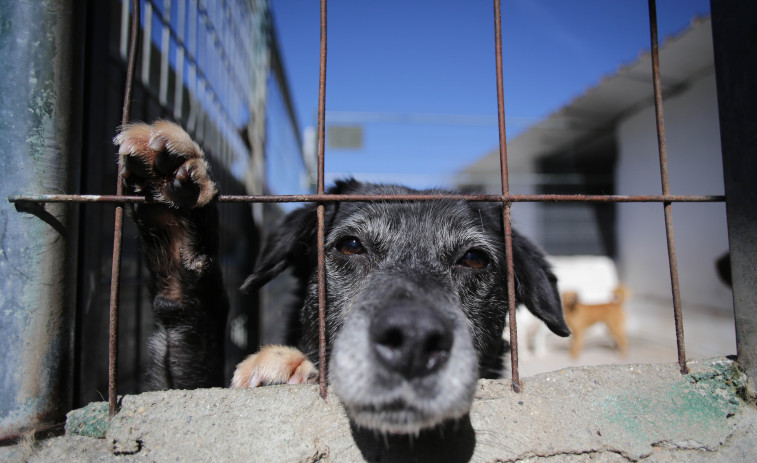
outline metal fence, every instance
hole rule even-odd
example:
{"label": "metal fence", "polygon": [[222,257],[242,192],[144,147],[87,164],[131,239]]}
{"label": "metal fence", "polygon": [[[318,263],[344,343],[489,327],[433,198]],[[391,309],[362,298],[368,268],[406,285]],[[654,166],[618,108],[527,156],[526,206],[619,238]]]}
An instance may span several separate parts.
{"label": "metal fence", "polygon": [[[687,371],[675,242],[674,238],[672,204],[680,202],[724,202],[725,195],[673,195],[670,191],[659,65],[656,9],[655,0],[649,0],[649,17],[654,96],[662,194],[630,196],[615,195],[515,195],[510,193],[508,173],[507,147],[502,76],[501,20],[500,1],[494,0],[496,80],[498,105],[501,194],[489,195],[458,194],[452,195],[340,195],[326,194],[324,188],[325,97],[327,41],[327,0],[321,0],[320,15],[320,61],[317,164],[317,193],[312,195],[220,195],[218,202],[250,203],[317,202],[317,219],[320,353],[319,358],[321,396],[326,396],[325,303],[326,299],[324,241],[324,208],[326,203],[341,201],[427,201],[443,199],[455,199],[478,202],[498,202],[502,204],[507,262],[511,357],[512,386],[515,391],[521,391],[518,363],[518,352],[512,248],[511,205],[516,202],[653,202],[662,204],[666,232],[679,367],[684,375]],[[111,415],[117,412],[117,351],[121,239],[124,203],[145,203],[145,197],[123,195],[121,178],[115,195],[98,196],[86,195],[57,195],[15,196],[8,199],[18,204],[59,202],[64,203],[78,203],[91,202],[116,204],[110,307],[110,360],[109,398]],[[135,62],[137,29],[139,20],[139,0],[134,0],[132,6],[133,10],[128,73],[122,118],[123,124],[129,121],[130,95]],[[753,339],[753,329],[740,336]]]}

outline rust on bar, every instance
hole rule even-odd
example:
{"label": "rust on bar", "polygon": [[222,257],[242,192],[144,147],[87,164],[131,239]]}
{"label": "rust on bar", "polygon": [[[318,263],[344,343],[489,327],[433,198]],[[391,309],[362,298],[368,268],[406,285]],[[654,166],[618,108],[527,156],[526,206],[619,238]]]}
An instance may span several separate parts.
{"label": "rust on bar", "polygon": [[317,162],[317,194],[324,194],[324,162],[325,140],[325,104],[326,82],[327,50],[327,4],[326,0],[320,0],[320,54],[319,79],[318,129]]}
{"label": "rust on bar", "polygon": [[[427,194],[414,194],[382,195],[354,194],[355,195],[338,194],[295,195],[243,196],[223,195],[219,196],[219,202],[335,202],[352,201],[357,202],[380,201],[424,201],[444,199],[451,200],[462,200],[476,202],[616,202],[725,202],[725,196],[721,195],[593,195],[571,194],[548,194],[522,195],[506,194],[502,195],[472,194]],[[138,201],[144,201],[143,197]]]}
{"label": "rust on bar", "polygon": [[12,195],[8,197],[8,201],[12,203],[19,203],[23,202],[36,203],[115,203],[119,204],[130,203],[143,203],[147,201],[144,196],[138,196],[98,195],[86,195],[64,194],[44,194],[42,195]]}
{"label": "rust on bar", "polygon": [[139,0],[132,0],[131,36],[129,46],[129,52],[128,56],[123,107],[122,112],[122,125],[126,125],[130,120],[131,101],[133,90],[133,82],[135,69],[136,47],[138,32],[138,27],[140,16],[140,7]]}
{"label": "rust on bar", "polygon": [[[663,196],[670,194],[670,190],[664,121],[662,103],[657,26],[656,7],[656,0],[649,0],[649,15],[654,97],[660,167]],[[688,374],[688,368],[686,364],[686,358],[681,305],[680,291],[672,214],[672,205],[670,201],[664,201],[664,212],[672,293],[679,367],[682,374]]]}
{"label": "rust on bar", "polygon": [[502,57],[501,18],[500,0],[494,0],[495,30],[495,49],[498,116],[499,144],[502,196],[509,194],[509,178],[507,156],[506,131],[504,108],[503,72]]}
{"label": "rust on bar", "polygon": [[118,371],[117,367],[118,357],[118,314],[119,308],[121,249],[122,242],[123,206],[118,206],[115,213],[113,255],[110,297],[109,320],[109,362],[108,375],[109,418],[111,418],[118,412],[117,395],[117,375]]}
{"label": "rust on bar", "polygon": [[[317,223],[318,299],[319,321],[319,376],[320,396],[325,399],[327,395],[326,360],[326,292],[324,236],[325,232],[325,207],[323,202],[319,202],[317,208]],[[317,195],[324,195],[324,160],[325,138],[325,102],[326,80],[327,30],[327,9],[326,0],[320,0],[320,52],[319,85],[318,128],[317,169]]]}
{"label": "rust on bar", "polygon": [[521,392],[521,384],[519,378],[519,366],[514,278],[514,268],[512,242],[511,203],[509,192],[509,182],[504,105],[504,96],[502,71],[501,14],[500,0],[494,0],[495,32],[495,53],[498,113],[499,145],[502,195],[504,232],[506,256],[509,322],[509,337],[511,352],[511,365],[512,387],[515,392]]}
{"label": "rust on bar", "polygon": [[325,219],[325,207],[322,203],[317,206],[317,224],[318,228],[317,232],[318,259],[317,263],[318,267],[318,305],[319,325],[318,329],[319,337],[319,381],[320,395],[325,399],[327,395],[326,364],[326,327],[325,323],[326,315],[325,310],[326,302],[325,256],[324,249],[325,241],[324,237]]}
{"label": "rust on bar", "polygon": [[[404,201],[424,201],[444,199],[449,200],[462,200],[476,202],[620,202],[628,203],[633,202],[725,202],[725,196],[721,195],[586,195],[553,194],[515,195],[457,194],[444,194],[369,195],[365,194],[350,195],[334,194],[290,195],[220,195],[217,201],[221,203],[247,203],[334,202]],[[85,195],[49,194],[51,195],[12,195],[7,198],[10,203],[28,202],[33,203],[114,203],[118,204],[133,203],[145,203],[150,202],[144,196]]]}
{"label": "rust on bar", "polygon": [[[115,210],[112,266],[109,315],[109,379],[108,384],[109,406],[109,418],[111,419],[118,412],[117,395],[118,349],[118,326],[121,258],[124,206],[119,204]],[[132,0],[131,32],[122,115],[122,125],[126,125],[130,121],[131,98],[133,87],[134,67],[139,19],[140,14],[139,5],[139,0]],[[119,158],[116,188],[116,196],[123,196],[122,162]]]}
{"label": "rust on bar", "polygon": [[513,391],[517,393],[521,392],[522,388],[522,384],[519,378],[519,360],[516,312],[514,272],[514,265],[512,247],[512,229],[510,213],[511,203],[505,203],[503,214],[505,232],[505,236],[507,275],[509,330],[509,337],[511,353],[511,364],[512,386]]}

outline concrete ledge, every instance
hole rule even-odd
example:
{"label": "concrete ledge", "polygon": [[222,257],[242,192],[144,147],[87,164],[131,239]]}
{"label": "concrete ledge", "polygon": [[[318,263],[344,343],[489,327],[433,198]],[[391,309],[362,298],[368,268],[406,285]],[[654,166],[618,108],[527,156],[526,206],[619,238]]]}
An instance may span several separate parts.
{"label": "concrete ledge", "polygon": [[108,426],[103,439],[79,435],[97,433],[107,413],[101,404],[70,412],[65,436],[37,443],[0,448],[0,459],[21,457],[33,461],[327,461],[527,461],[535,460],[582,461],[591,458],[601,461],[714,461],[750,461],[757,453],[757,409],[743,402],[739,395],[745,380],[729,359],[690,362],[691,374],[680,376],[676,365],[622,365],[565,369],[524,379],[524,392],[515,394],[507,381],[481,380],[470,415],[462,421],[416,437],[379,436],[353,427],[333,394],[324,402],[314,386],[279,386],[250,390],[216,389],[158,392],[123,397],[122,410]]}

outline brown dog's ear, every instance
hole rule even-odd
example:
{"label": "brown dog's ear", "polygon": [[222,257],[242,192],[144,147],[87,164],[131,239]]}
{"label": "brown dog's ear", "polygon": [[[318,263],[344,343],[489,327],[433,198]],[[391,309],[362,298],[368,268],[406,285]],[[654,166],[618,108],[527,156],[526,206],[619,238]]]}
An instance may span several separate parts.
{"label": "brown dog's ear", "polygon": [[574,291],[568,291],[562,294],[562,300],[565,312],[570,312],[574,310],[578,302],[578,293]]}
{"label": "brown dog's ear", "polygon": [[315,204],[308,204],[287,214],[275,229],[268,236],[259,257],[254,271],[244,282],[240,288],[245,293],[258,289],[278,275],[290,265],[305,264],[311,257],[315,242],[317,221]]}
{"label": "brown dog's ear", "polygon": [[534,315],[540,319],[556,334],[564,337],[570,335],[570,331],[565,321],[557,287],[557,279],[552,272],[541,251],[530,241],[513,230],[513,255],[515,275],[516,302],[525,305]]}

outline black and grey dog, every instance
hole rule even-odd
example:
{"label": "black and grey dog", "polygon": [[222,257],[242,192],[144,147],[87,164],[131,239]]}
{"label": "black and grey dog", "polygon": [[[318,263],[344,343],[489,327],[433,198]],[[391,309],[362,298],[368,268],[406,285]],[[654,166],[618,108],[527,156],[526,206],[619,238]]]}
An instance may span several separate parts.
{"label": "black and grey dog", "polygon": [[[502,337],[507,311],[506,270],[501,205],[450,200],[430,201],[329,203],[325,209],[328,379],[353,420],[358,425],[388,433],[413,433],[465,415],[470,407],[477,379],[501,377],[506,344]],[[214,199],[217,194],[200,149],[180,127],[168,122],[125,126],[116,138],[128,189],[154,200],[133,210],[153,278],[158,330],[152,341],[153,377],[158,388],[217,385],[220,378],[220,347],[227,307],[217,260],[217,217]],[[316,205],[307,205],[288,214],[264,245],[257,267],[242,289],[256,289],[290,266],[300,283],[296,293],[302,300],[296,321],[292,326],[296,349],[269,345],[238,365],[231,387],[317,381],[318,327],[316,268]],[[568,336],[554,276],[540,251],[516,231],[513,235],[516,298],[560,336]],[[338,183],[328,192],[336,194],[420,194],[402,186],[367,184],[351,180]]]}

